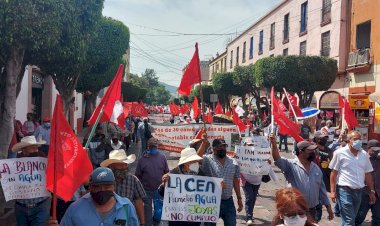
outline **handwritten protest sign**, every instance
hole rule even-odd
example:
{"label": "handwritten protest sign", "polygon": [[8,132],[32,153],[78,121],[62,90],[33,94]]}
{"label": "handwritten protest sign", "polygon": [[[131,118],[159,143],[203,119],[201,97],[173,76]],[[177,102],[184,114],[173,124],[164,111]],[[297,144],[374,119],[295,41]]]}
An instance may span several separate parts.
{"label": "handwritten protest sign", "polygon": [[219,217],[221,195],[222,191],[221,186],[222,178],[205,177],[201,176],[188,175],[170,174],[169,181],[166,183],[162,213],[162,220],[177,221],[200,222],[212,222],[216,223]]}
{"label": "handwritten protest sign", "polygon": [[[194,139],[198,131],[203,128],[203,124],[189,124],[187,125],[172,125],[168,126],[162,125],[152,125],[154,128],[154,135],[159,141],[158,149],[162,150],[174,152],[179,152],[187,146],[188,146],[189,142]],[[235,145],[239,144],[239,133],[237,127],[234,125],[229,125],[207,124],[206,127],[209,142],[211,143],[215,139],[224,139],[232,152],[234,149]]]}
{"label": "handwritten protest sign", "polygon": [[159,124],[166,123],[170,122],[171,115],[169,114],[149,114],[148,117],[150,122],[155,124]]}
{"label": "handwritten protest sign", "polygon": [[266,148],[263,148],[255,146],[235,146],[235,157],[240,167],[240,172],[251,175],[265,175],[269,174],[270,166],[267,161],[270,157],[270,150]]}
{"label": "handwritten protest sign", "polygon": [[46,189],[46,173],[47,159],[39,157],[30,157],[26,158],[22,158],[8,159],[0,160],[1,183],[4,193],[6,201],[17,199],[29,199],[33,198],[50,196],[50,193]]}

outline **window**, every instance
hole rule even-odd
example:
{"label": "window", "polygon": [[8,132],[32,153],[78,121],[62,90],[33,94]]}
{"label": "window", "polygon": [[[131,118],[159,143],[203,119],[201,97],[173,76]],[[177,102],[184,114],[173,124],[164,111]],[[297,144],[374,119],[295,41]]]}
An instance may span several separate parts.
{"label": "window", "polygon": [[300,51],[299,55],[305,56],[306,54],[306,41],[304,41],[300,43]]}
{"label": "window", "polygon": [[283,43],[285,43],[289,41],[289,13],[285,15],[284,18],[284,29],[283,34],[284,32],[283,37]]}
{"label": "window", "polygon": [[371,33],[371,21],[368,21],[361,24],[357,25],[356,32],[356,48],[359,49],[363,49],[370,48],[370,44],[371,40],[370,41]]}
{"label": "window", "polygon": [[274,49],[275,47],[275,23],[272,23],[271,26],[270,41],[270,49]]}
{"label": "window", "polygon": [[274,57],[274,54],[272,54],[268,57]]}
{"label": "window", "polygon": [[253,58],[254,48],[254,39],[252,36],[250,39],[250,45],[249,54],[249,58],[252,59]]}
{"label": "window", "polygon": [[283,50],[283,56],[288,56],[288,48],[284,49]]}
{"label": "window", "polygon": [[245,63],[246,59],[246,42],[244,42],[243,45],[242,62]]}
{"label": "window", "polygon": [[227,60],[227,55],[224,60],[224,71],[226,71],[227,67],[226,65],[227,63],[226,64]]}
{"label": "window", "polygon": [[321,56],[328,56],[326,57],[330,56],[330,31],[326,31],[328,32],[322,33],[321,40]]}
{"label": "window", "polygon": [[322,18],[321,25],[323,25],[327,24],[331,22],[331,0],[323,0],[322,11]]}
{"label": "window", "polygon": [[233,66],[233,50],[231,50],[231,52],[230,56],[231,54],[230,59],[230,68],[234,67]]}
{"label": "window", "polygon": [[308,20],[307,13],[308,3],[307,1],[305,2],[301,5],[301,14],[300,31],[301,35],[302,33],[306,33],[307,31],[307,18]]}
{"label": "window", "polygon": [[263,52],[263,30],[260,31],[259,42],[259,54],[262,54]]}
{"label": "window", "polygon": [[240,65],[239,64],[239,47],[237,47],[236,52],[236,66]]}

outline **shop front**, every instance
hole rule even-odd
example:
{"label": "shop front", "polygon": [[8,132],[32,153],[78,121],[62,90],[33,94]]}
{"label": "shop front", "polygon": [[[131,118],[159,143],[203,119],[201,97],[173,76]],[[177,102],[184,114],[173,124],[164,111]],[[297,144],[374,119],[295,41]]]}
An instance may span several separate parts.
{"label": "shop front", "polygon": [[318,117],[317,124],[322,120],[329,120],[333,121],[333,126],[336,127],[340,127],[341,125],[341,111],[340,107],[339,100],[341,96],[338,92],[334,91],[326,91],[321,95],[319,103],[319,108],[321,111],[320,115]]}

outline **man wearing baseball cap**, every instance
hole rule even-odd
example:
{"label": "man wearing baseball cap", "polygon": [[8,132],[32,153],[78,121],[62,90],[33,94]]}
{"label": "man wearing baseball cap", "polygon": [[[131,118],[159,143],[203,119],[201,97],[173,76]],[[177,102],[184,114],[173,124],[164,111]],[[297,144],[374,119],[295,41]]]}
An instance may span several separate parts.
{"label": "man wearing baseball cap", "polygon": [[[236,211],[234,201],[232,195],[234,189],[238,200],[238,207],[237,211],[239,212],[243,209],[242,199],[240,191],[240,169],[238,164],[236,160],[226,155],[228,146],[224,139],[214,139],[212,143],[213,153],[207,155],[203,155],[203,151],[198,151],[198,155],[204,159],[201,162],[201,170],[205,176],[223,178],[222,188],[223,188],[222,192],[220,208],[220,212],[219,216],[223,219],[225,225],[236,225]],[[205,225],[215,225],[217,224],[211,223],[205,223]]]}
{"label": "man wearing baseball cap", "polygon": [[358,214],[356,215],[355,224],[360,226],[364,221],[367,215],[369,209],[371,209],[372,217],[372,225],[380,225],[380,202],[379,198],[380,194],[380,154],[379,156],[380,150],[380,142],[374,139],[368,141],[367,146],[367,151],[370,157],[371,164],[373,168],[372,174],[372,178],[374,186],[374,191],[377,198],[374,204],[369,204],[369,199],[370,201],[369,194],[371,193],[370,189],[367,184],[363,190],[362,195],[361,204],[359,208]]}
{"label": "man wearing baseball cap", "polygon": [[320,203],[326,206],[329,215],[327,219],[332,220],[334,216],[323,180],[322,172],[318,166],[318,165],[313,162],[315,158],[315,151],[318,147],[314,143],[307,141],[302,141],[297,144],[296,159],[287,159],[280,156],[276,143],[276,136],[272,133],[270,136],[270,140],[272,144],[272,155],[276,165],[282,170],[289,185],[296,188],[302,192],[309,205],[310,214],[316,221],[320,221],[321,217],[318,214],[318,208]]}
{"label": "man wearing baseball cap", "polygon": [[[89,188],[90,192],[71,205],[66,212],[60,224],[60,225],[65,226],[101,225],[119,225],[138,226],[139,224],[134,206],[129,199],[121,197],[114,193],[115,187],[115,178],[111,169],[104,167],[99,167],[93,171],[90,177],[90,184]],[[58,225],[57,221],[51,220],[48,223],[49,226]]]}

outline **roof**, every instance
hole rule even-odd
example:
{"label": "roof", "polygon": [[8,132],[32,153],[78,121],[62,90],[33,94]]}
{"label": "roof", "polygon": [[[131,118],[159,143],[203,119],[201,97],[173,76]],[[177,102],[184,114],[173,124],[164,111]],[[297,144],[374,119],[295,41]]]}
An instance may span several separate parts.
{"label": "roof", "polygon": [[235,38],[229,43],[226,45],[228,46],[232,44],[239,39],[258,24],[268,17],[274,12],[276,11],[287,3],[288,3],[293,0],[284,0],[276,6],[266,14],[257,20],[257,21],[238,36]]}
{"label": "roof", "polygon": [[217,61],[221,58],[227,55],[227,48],[223,53],[219,54],[220,55],[214,58],[214,59],[209,61],[208,63],[209,65],[212,64],[212,63]]}

